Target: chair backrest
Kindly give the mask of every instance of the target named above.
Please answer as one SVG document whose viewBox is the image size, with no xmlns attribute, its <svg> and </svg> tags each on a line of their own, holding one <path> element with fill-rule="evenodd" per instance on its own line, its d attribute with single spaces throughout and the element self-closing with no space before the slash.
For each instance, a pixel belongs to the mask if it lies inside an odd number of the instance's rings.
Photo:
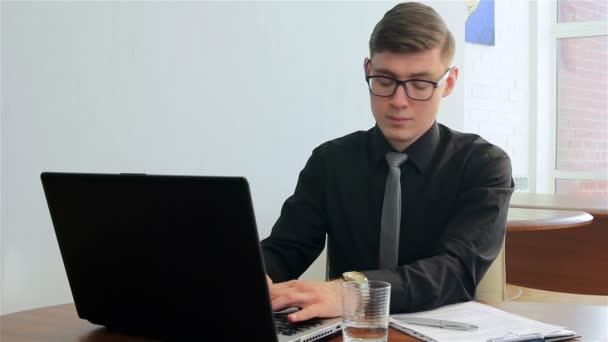
<svg viewBox="0 0 608 342">
<path fill-rule="evenodd" d="M 477 287 L 476 296 L 478 300 L 498 300 L 503 301 L 505 298 L 506 281 L 505 262 L 505 246 L 504 241 L 502 247 L 497 257 Z"/>
</svg>

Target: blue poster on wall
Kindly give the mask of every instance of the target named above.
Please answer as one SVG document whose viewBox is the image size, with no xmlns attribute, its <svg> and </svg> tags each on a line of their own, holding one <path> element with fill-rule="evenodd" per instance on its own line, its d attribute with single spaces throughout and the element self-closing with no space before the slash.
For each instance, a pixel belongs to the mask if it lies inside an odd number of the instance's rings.
<svg viewBox="0 0 608 342">
<path fill-rule="evenodd" d="M 465 37 L 465 41 L 475 43 L 487 45 L 495 45 L 495 19 L 494 0 L 466 0 L 466 14 Z"/>
</svg>

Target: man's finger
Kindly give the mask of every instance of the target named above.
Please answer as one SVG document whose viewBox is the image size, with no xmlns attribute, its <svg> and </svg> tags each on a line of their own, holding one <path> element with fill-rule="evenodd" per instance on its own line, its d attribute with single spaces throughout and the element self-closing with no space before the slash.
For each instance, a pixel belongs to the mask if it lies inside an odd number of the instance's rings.
<svg viewBox="0 0 608 342">
<path fill-rule="evenodd" d="M 302 292 L 290 287 L 280 286 L 278 285 L 280 284 L 273 284 L 269 289 L 271 300 L 273 300 L 278 297 L 285 296 L 287 296 L 293 293 Z"/>
<path fill-rule="evenodd" d="M 298 322 L 303 321 L 319 316 L 318 307 L 318 305 L 314 304 L 307 306 L 300 310 L 294 313 L 288 315 L 288 320 L 291 322 Z"/>
<path fill-rule="evenodd" d="M 282 309 L 290 306 L 305 307 L 307 303 L 311 300 L 312 295 L 305 293 L 289 293 L 282 295 L 272 299 L 272 307 L 274 311 Z"/>
<path fill-rule="evenodd" d="M 270 288 L 270 293 L 272 301 L 277 297 L 284 295 L 288 295 L 292 293 L 308 293 L 313 290 L 309 284 L 305 282 L 298 280 L 293 280 L 285 282 L 273 284 Z"/>
</svg>

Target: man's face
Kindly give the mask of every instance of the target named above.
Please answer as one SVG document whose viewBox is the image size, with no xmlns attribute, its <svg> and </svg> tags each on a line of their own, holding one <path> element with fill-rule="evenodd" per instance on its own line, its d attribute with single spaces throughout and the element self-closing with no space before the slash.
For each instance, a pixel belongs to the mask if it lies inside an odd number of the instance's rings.
<svg viewBox="0 0 608 342">
<path fill-rule="evenodd" d="M 431 127 L 436 118 L 442 97 L 449 95 L 453 89 L 458 75 L 458 68 L 452 68 L 446 80 L 434 90 L 431 98 L 426 101 L 413 100 L 407 96 L 402 85 L 399 85 L 394 94 L 389 97 L 380 97 L 370 93 L 371 101 L 371 107 L 376 123 L 386 138 L 397 151 L 402 151 L 414 142 Z M 371 60 L 366 58 L 364 64 L 366 76 L 388 76 L 400 80 L 419 79 L 437 82 L 445 73 L 449 66 L 444 63 L 441 58 L 441 52 L 439 48 L 413 53 L 396 53 L 387 51 L 375 53 Z"/>
</svg>

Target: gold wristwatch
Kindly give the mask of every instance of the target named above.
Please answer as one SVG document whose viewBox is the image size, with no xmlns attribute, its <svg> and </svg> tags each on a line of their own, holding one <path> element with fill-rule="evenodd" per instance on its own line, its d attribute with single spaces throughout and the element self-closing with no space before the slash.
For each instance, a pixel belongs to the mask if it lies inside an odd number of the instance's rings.
<svg viewBox="0 0 608 342">
<path fill-rule="evenodd" d="M 369 289 L 369 285 L 367 277 L 362 273 L 355 271 L 350 271 L 342 274 L 342 276 L 345 282 L 351 281 L 355 283 L 356 288 L 358 288 L 360 292 L 361 300 L 364 303 L 368 303 L 370 295 Z"/>
<path fill-rule="evenodd" d="M 342 274 L 344 281 L 352 281 L 360 283 L 363 282 L 367 282 L 368 280 L 366 276 L 362 273 L 355 271 L 350 271 Z"/>
</svg>

